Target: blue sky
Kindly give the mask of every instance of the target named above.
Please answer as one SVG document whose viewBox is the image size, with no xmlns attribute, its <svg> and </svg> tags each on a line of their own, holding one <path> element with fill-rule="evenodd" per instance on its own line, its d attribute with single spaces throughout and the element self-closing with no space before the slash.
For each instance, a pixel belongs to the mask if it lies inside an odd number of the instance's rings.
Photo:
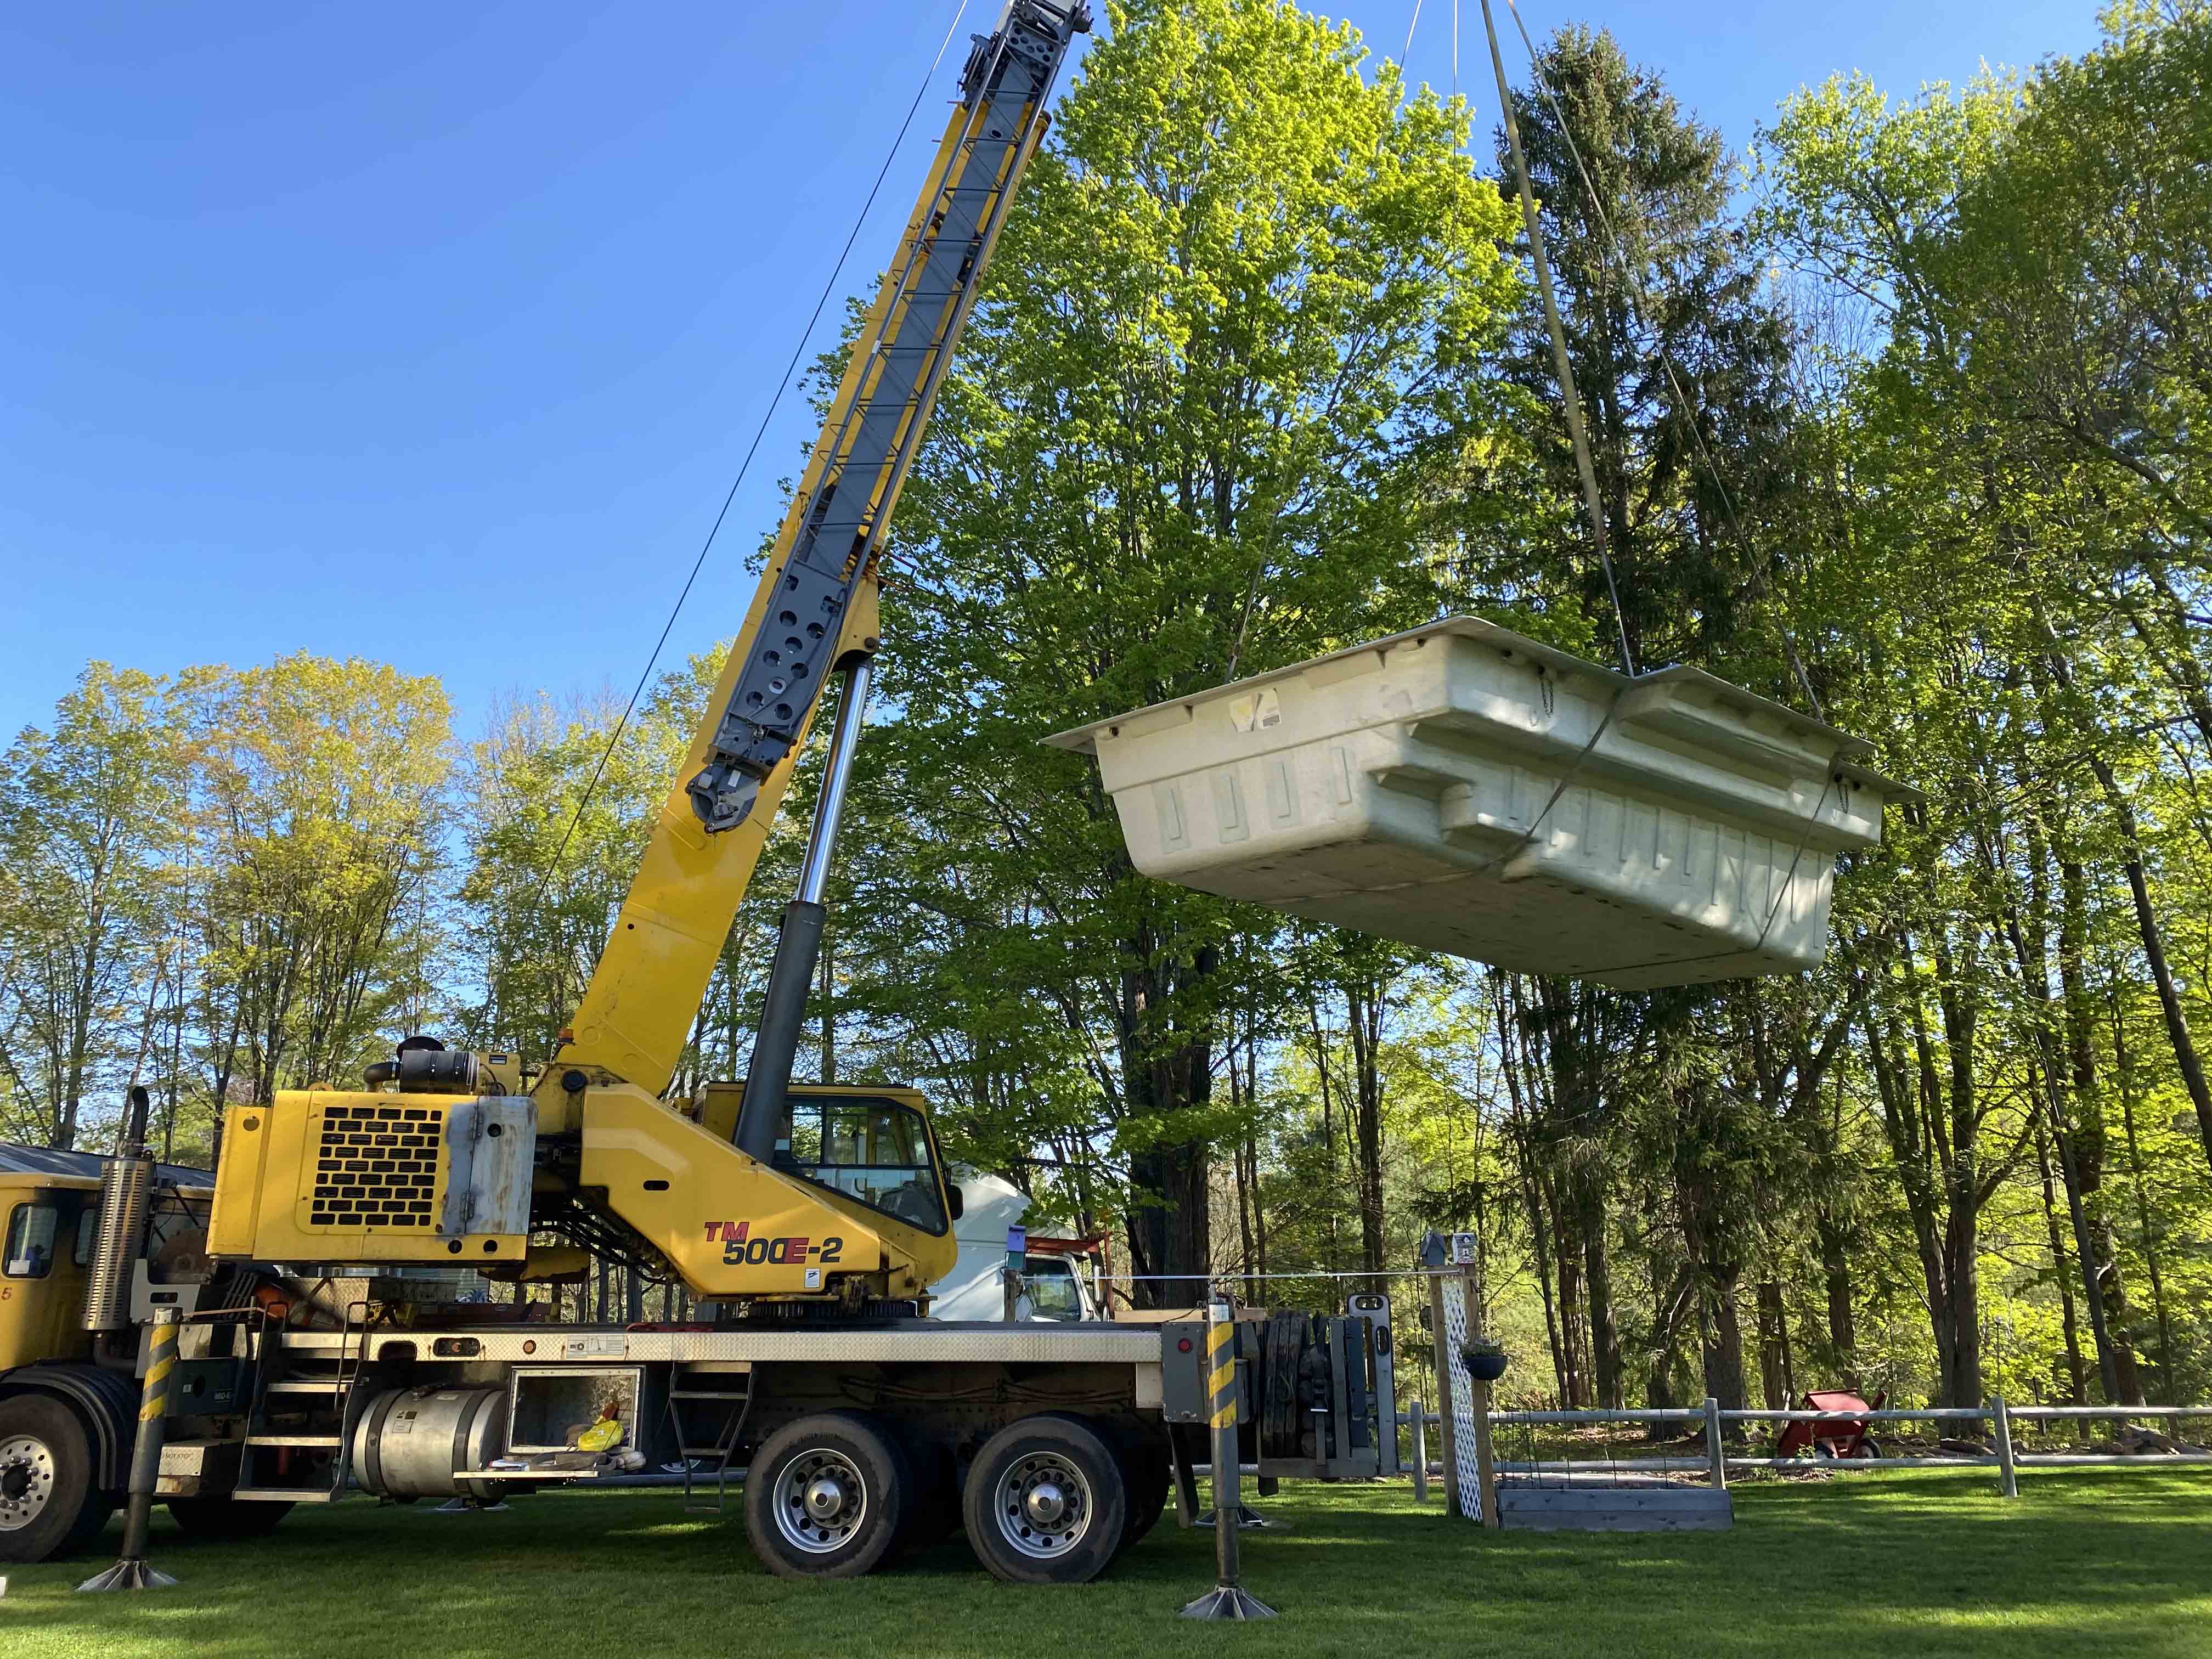
<svg viewBox="0 0 2212 1659">
<path fill-rule="evenodd" d="M 253 663 L 295 649 L 370 655 L 445 677 L 467 738 L 502 693 L 628 687 L 648 651 L 957 0 L 627 4 L 172 6 L 78 3 L 0 15 L 0 738 L 46 714 L 90 656 L 165 672 L 194 662 Z M 1737 146 L 1794 87 L 1857 67 L 1894 90 L 2092 44 L 2091 4 L 1873 0 L 1852 7 L 1611 0 L 1602 10 L 1523 0 L 1530 28 L 1601 21 Z M 787 399 L 671 642 L 669 661 L 735 629 L 750 592 L 743 568 L 811 429 L 796 397 Z M 870 282 L 908 205 L 962 49 L 956 46 L 842 282 L 848 292 Z M 1410 70 L 1441 87 L 1451 80 L 1452 0 L 1422 0 Z M 1363 0 L 1348 12 L 1380 52 L 1401 50 L 1413 0 Z M 1458 79 L 1493 122 L 1475 0 L 1462 0 Z M 971 0 L 960 34 L 988 26 L 998 0 Z"/>
</svg>

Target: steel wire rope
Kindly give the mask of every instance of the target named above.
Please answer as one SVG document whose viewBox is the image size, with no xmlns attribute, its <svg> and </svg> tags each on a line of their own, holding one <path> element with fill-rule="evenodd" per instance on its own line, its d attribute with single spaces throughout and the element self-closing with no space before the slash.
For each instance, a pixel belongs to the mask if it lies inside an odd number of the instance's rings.
<svg viewBox="0 0 2212 1659">
<path fill-rule="evenodd" d="M 721 504 L 615 727 L 600 754 L 591 779 L 569 819 L 560 844 L 541 878 L 535 902 L 541 906 L 631 716 L 751 465 L 892 166 L 895 162 L 967 7 L 967 0 L 958 0 L 954 14 L 892 141 L 867 195 L 807 320 Z"/>
<path fill-rule="evenodd" d="M 1637 323 L 1653 336 L 1656 355 L 1682 418 L 1720 497 L 1728 526 L 1747 556 L 1760 588 L 1771 592 L 1771 583 L 1760 576 L 1756 551 L 1741 524 L 1733 498 L 1698 422 L 1662 335 L 1650 323 L 1638 300 L 1634 270 L 1620 237 L 1605 210 L 1575 139 L 1560 100 L 1542 72 L 1537 50 L 1515 0 L 1504 0 L 1529 58 L 1531 78 L 1552 109 L 1606 244 L 1618 263 L 1623 280 L 1623 295 Z M 1819 719 L 1826 717 L 1786 623 L 1779 629 L 1795 674 Z"/>
<path fill-rule="evenodd" d="M 1606 517 L 1550 270 L 1540 222 L 1489 1 L 1482 0 L 1483 17 L 1500 101 L 1501 117 L 1515 174 L 1533 268 L 1547 325 L 1549 343 L 1591 536 L 1613 609 L 1622 668 L 1632 678 L 1638 672 L 1609 549 Z"/>
</svg>

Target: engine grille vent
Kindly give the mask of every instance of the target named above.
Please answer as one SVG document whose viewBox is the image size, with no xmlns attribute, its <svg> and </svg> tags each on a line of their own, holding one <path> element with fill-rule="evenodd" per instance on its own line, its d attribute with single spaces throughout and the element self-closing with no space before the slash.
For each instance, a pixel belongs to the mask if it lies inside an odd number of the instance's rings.
<svg viewBox="0 0 2212 1659">
<path fill-rule="evenodd" d="M 443 1109 L 360 1104 L 325 1109 L 309 1218 L 311 1226 L 428 1229 L 434 1225 L 436 1194 L 445 1115 Z"/>
</svg>

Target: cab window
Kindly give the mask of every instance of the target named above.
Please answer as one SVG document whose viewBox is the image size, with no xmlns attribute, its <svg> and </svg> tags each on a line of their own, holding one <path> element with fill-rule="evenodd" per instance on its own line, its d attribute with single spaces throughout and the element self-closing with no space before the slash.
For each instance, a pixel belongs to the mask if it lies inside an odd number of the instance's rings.
<svg viewBox="0 0 2212 1659">
<path fill-rule="evenodd" d="M 1035 1318 L 1049 1321 L 1080 1321 L 1083 1314 L 1079 1287 L 1071 1267 L 1066 1261 L 1031 1257 L 1024 1284 Z"/>
<path fill-rule="evenodd" d="M 775 1164 L 927 1232 L 941 1236 L 947 1227 L 932 1145 L 922 1115 L 911 1107 L 883 1098 L 793 1097 L 791 1117 L 777 1145 Z"/>
<path fill-rule="evenodd" d="M 74 1264 L 82 1268 L 89 1264 L 97 1240 L 101 1208 L 100 1203 L 95 1200 L 87 1204 L 81 1212 L 76 1231 L 73 1255 Z"/>
<path fill-rule="evenodd" d="M 51 1272 L 59 1220 L 59 1211 L 52 1203 L 41 1201 L 17 1204 L 11 1212 L 3 1250 L 0 1255 L 0 1270 L 8 1278 L 44 1278 Z"/>
</svg>

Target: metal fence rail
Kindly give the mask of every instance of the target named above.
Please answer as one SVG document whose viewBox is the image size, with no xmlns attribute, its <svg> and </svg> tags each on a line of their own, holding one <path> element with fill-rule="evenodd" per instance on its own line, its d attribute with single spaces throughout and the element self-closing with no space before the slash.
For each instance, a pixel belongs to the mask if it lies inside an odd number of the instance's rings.
<svg viewBox="0 0 2212 1659">
<path fill-rule="evenodd" d="M 2012 1425 L 2092 1420 L 2212 1419 L 2212 1406 L 2009 1406 L 2000 1395 L 1981 1407 L 1888 1408 L 1863 1411 L 1723 1409 L 1710 1397 L 1702 1407 L 1490 1413 L 1492 1429 L 1528 1429 L 1544 1426 L 1675 1424 L 1703 1424 L 1705 1445 L 1692 1451 L 1582 1458 L 1505 1457 L 1496 1465 L 1498 1474 L 1519 1477 L 1625 1475 L 1641 1481 L 1686 1474 L 1724 1488 L 1729 1471 L 1807 1469 L 1869 1474 L 1910 1468 L 1996 1468 L 2002 1496 L 2017 1497 L 2016 1471 L 2022 1468 L 2157 1468 L 2212 1463 L 2212 1451 L 2185 1450 L 2134 1454 L 2024 1451 L 2015 1449 Z M 1728 1424 L 1857 1424 L 1902 1422 L 1989 1424 L 1994 1447 L 1988 1453 L 1838 1458 L 1812 1455 L 1783 1457 L 1732 1455 L 1725 1449 Z M 1431 1466 L 1426 1454 L 1428 1428 L 1441 1426 L 1442 1418 L 1413 1399 L 1395 1423 L 1412 1430 L 1414 1454 L 1411 1460 L 1417 1499 L 1425 1498 Z"/>
</svg>

